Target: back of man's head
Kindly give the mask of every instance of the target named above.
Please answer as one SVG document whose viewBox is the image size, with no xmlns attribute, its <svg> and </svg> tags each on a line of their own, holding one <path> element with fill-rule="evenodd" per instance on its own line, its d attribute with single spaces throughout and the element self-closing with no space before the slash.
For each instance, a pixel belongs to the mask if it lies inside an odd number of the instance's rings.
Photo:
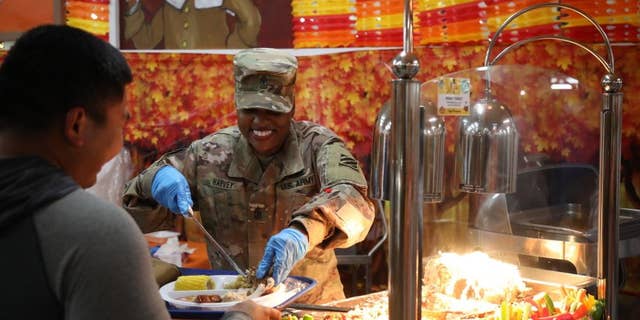
<svg viewBox="0 0 640 320">
<path fill-rule="evenodd" d="M 75 107 L 83 107 L 93 119 L 99 122 L 104 121 L 104 108 L 106 104 L 123 99 L 124 88 L 132 79 L 130 68 L 120 52 L 108 43 L 80 29 L 59 25 L 46 25 L 32 29 L 21 36 L 8 53 L 0 67 L 0 130 L 8 129 L 23 132 L 41 132 L 50 128 L 64 117 L 68 110 Z"/>
</svg>

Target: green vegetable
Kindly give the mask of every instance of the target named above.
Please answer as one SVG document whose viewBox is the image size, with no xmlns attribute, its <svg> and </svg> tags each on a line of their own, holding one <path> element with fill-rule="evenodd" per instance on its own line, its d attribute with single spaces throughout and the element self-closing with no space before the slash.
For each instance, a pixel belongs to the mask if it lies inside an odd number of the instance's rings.
<svg viewBox="0 0 640 320">
<path fill-rule="evenodd" d="M 549 311 L 549 315 L 552 315 L 556 313 L 556 308 L 555 310 L 554 304 L 552 300 L 549 295 L 545 293 L 543 297 L 547 308 Z"/>
<path fill-rule="evenodd" d="M 589 313 L 590 318 L 593 320 L 601 320 L 604 312 L 605 302 L 604 300 L 596 300 L 594 305 Z"/>
<path fill-rule="evenodd" d="M 302 319 L 303 320 L 314 320 L 313 316 L 309 315 L 310 314 L 305 314 Z"/>
</svg>

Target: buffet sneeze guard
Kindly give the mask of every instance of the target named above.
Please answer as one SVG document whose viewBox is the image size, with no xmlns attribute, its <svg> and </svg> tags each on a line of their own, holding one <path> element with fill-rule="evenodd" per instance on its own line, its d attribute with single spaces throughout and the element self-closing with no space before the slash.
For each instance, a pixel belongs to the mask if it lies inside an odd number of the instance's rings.
<svg viewBox="0 0 640 320">
<path fill-rule="evenodd" d="M 515 191 L 518 166 L 518 135 L 526 134 L 517 130 L 511 114 L 517 118 L 519 112 L 535 112 L 536 108 L 546 108 L 554 104 L 562 104 L 563 98 L 585 89 L 576 78 L 557 71 L 522 65 L 496 65 L 499 60 L 514 49 L 529 43 L 542 40 L 558 41 L 577 46 L 592 55 L 605 69 L 601 81 L 599 158 L 594 210 L 593 229 L 598 231 L 595 236 L 597 298 L 606 300 L 605 319 L 617 319 L 619 220 L 619 193 L 622 111 L 622 80 L 615 75 L 612 49 L 606 34 L 596 21 L 578 8 L 558 3 L 542 3 L 522 9 L 508 18 L 493 35 L 482 67 L 458 72 L 445 76 L 471 79 L 472 115 L 460 119 L 456 150 L 456 186 L 473 197 L 488 197 L 505 206 L 505 195 Z M 549 240 L 551 246 L 570 246 L 575 240 L 540 239 L 533 237 L 512 234 L 508 211 L 503 215 L 498 214 L 487 223 L 486 218 L 470 213 L 465 224 L 438 219 L 432 221 L 426 210 L 423 217 L 423 204 L 442 200 L 442 160 L 444 132 L 435 134 L 434 127 L 444 127 L 442 118 L 438 117 L 435 108 L 437 79 L 420 84 L 412 79 L 419 69 L 418 59 L 413 55 L 411 0 L 405 0 L 403 51 L 393 60 L 392 69 L 397 79 L 393 79 L 390 105 L 382 109 L 376 124 L 374 135 L 371 193 L 373 198 L 391 201 L 391 214 L 389 240 L 389 319 L 420 319 L 422 264 L 423 250 L 425 255 L 433 254 L 435 250 L 462 250 L 481 247 L 496 249 L 496 243 L 511 242 L 522 246 L 502 249 L 541 255 L 549 254 L 546 247 L 524 246 L 530 240 L 537 244 Z M 596 28 L 603 40 L 607 54 L 606 60 L 589 46 L 562 36 L 544 35 L 521 40 L 505 48 L 491 60 L 493 47 L 501 33 L 517 17 L 533 10 L 551 7 L 575 12 Z M 542 101 L 536 106 L 521 106 L 525 96 L 545 89 L 549 94 L 538 94 Z M 444 225 L 453 225 L 450 239 L 433 237 L 430 233 Z M 497 221 L 506 227 L 495 231 L 473 228 L 479 226 L 495 226 Z"/>
<path fill-rule="evenodd" d="M 605 74 L 601 77 L 602 93 L 602 102 L 600 114 L 599 165 L 597 205 L 597 297 L 606 301 L 605 314 L 605 319 L 617 319 L 618 267 L 619 219 L 620 210 L 619 205 L 619 191 L 621 152 L 622 100 L 622 80 L 615 75 L 614 59 L 611 45 L 606 34 L 600 25 L 591 17 L 579 9 L 568 5 L 551 3 L 543 3 L 526 8 L 509 17 L 498 29 L 494 35 L 487 51 L 484 62 L 485 66 L 492 66 L 501 58 L 512 50 L 528 43 L 541 40 L 548 40 L 559 41 L 574 45 L 583 49 L 595 57 L 605 70 Z M 519 41 L 506 48 L 490 61 L 492 49 L 501 32 L 516 18 L 530 11 L 548 7 L 555 7 L 568 10 L 578 14 L 595 27 L 603 39 L 608 59 L 604 59 L 596 51 L 581 43 L 565 37 L 552 35 L 545 35 L 533 37 Z"/>
</svg>

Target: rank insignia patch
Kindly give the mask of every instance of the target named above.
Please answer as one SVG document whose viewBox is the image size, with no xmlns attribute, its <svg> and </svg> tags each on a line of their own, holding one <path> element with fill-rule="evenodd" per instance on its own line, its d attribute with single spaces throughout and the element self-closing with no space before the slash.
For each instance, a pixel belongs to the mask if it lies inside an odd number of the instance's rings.
<svg viewBox="0 0 640 320">
<path fill-rule="evenodd" d="M 357 171 L 358 169 L 358 162 L 352 157 L 348 155 L 342 154 L 341 153 L 338 165 L 347 167 Z"/>
</svg>

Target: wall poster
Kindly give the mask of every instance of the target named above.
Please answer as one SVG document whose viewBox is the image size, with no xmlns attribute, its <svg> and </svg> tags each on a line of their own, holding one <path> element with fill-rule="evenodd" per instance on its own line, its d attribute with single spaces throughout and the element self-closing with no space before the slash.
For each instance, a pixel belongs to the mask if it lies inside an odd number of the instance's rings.
<svg viewBox="0 0 640 320">
<path fill-rule="evenodd" d="M 287 0 L 120 0 L 120 49 L 237 49 L 255 47 L 292 48 L 292 31 L 291 1 Z"/>
</svg>

